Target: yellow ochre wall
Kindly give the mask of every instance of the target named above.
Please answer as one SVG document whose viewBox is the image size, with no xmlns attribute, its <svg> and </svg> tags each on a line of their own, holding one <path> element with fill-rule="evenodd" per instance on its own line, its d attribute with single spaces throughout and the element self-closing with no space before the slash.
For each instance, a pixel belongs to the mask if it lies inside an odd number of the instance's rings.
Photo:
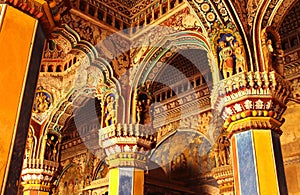
<svg viewBox="0 0 300 195">
<path fill-rule="evenodd" d="M 37 20 L 23 13 L 12 7 L 5 5 L 7 10 L 0 12 L 0 17 L 2 17 L 2 26 L 0 22 L 0 26 L 0 88 L 0 152 L 0 185 L 3 193 L 5 184 L 5 180 L 9 166 L 14 137 L 15 135 L 22 97 L 24 90 L 25 82 L 32 50 L 32 47 L 37 26 Z M 4 5 L 0 5 L 2 8 Z"/>
</svg>

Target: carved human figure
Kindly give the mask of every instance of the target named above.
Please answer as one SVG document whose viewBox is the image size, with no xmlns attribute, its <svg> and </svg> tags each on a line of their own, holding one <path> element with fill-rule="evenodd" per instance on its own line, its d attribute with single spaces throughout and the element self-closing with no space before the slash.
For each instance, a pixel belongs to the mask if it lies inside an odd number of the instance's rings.
<svg viewBox="0 0 300 195">
<path fill-rule="evenodd" d="M 106 100 L 107 106 L 106 104 L 105 114 L 106 118 L 105 119 L 105 125 L 108 126 L 112 124 L 115 124 L 116 123 L 115 108 L 115 101 L 113 96 L 108 96 Z"/>
<path fill-rule="evenodd" d="M 246 62 L 244 56 L 242 52 L 242 48 L 240 47 L 238 42 L 237 42 L 235 43 L 234 44 L 234 53 L 236 57 L 236 72 L 238 73 L 246 71 Z"/>
<path fill-rule="evenodd" d="M 45 94 L 41 93 L 38 93 L 36 96 L 34 103 L 34 106 L 33 111 L 36 113 L 42 113 L 46 111 L 49 107 L 50 101 Z"/>
<path fill-rule="evenodd" d="M 144 106 L 145 110 L 144 108 L 144 124 L 147 124 L 151 122 L 151 99 L 147 99 Z"/>
<path fill-rule="evenodd" d="M 50 137 L 50 139 L 48 138 L 46 143 L 45 158 L 45 159 L 53 161 L 56 161 L 57 159 L 58 142 L 52 134 Z"/>
<path fill-rule="evenodd" d="M 143 105 L 141 101 L 138 101 L 136 110 L 137 112 L 137 123 L 139 124 L 143 124 L 144 120 L 143 119 L 143 112 L 144 108 L 143 110 Z"/>
<path fill-rule="evenodd" d="M 227 78 L 232 76 L 233 74 L 233 66 L 234 62 L 233 57 L 233 50 L 231 45 L 227 46 L 225 41 L 220 41 L 219 44 L 220 49 L 219 56 L 220 63 L 219 65 L 220 71 L 221 69 L 224 77 L 225 78 Z M 228 40 L 230 42 L 232 42 L 233 37 L 231 36 L 232 37 L 225 39 Z"/>
<path fill-rule="evenodd" d="M 26 142 L 25 158 L 28 159 L 32 157 L 34 142 L 33 134 L 31 130 L 28 131 L 28 136 Z"/>
<path fill-rule="evenodd" d="M 262 45 L 263 55 L 265 63 L 265 71 L 271 71 L 272 69 L 272 59 L 274 50 L 272 44 L 272 40 L 270 39 L 269 38 L 266 42 L 266 38 L 264 39 L 262 39 Z"/>
<path fill-rule="evenodd" d="M 219 167 L 220 165 L 219 150 L 219 149 L 218 145 L 214 145 L 213 150 L 213 152 L 216 164 L 216 167 Z"/>
<path fill-rule="evenodd" d="M 57 148 L 58 144 L 58 141 L 54 141 L 53 139 L 54 139 L 53 135 L 51 138 L 52 139 L 53 147 L 52 154 L 50 160 L 55 161 L 57 160 L 57 154 L 58 146 Z"/>
<path fill-rule="evenodd" d="M 228 153 L 230 144 L 228 140 L 227 141 L 226 137 L 222 136 L 223 137 L 219 138 L 218 145 L 219 154 L 220 164 L 223 165 L 227 165 L 228 163 L 229 158 L 229 154 Z"/>
</svg>

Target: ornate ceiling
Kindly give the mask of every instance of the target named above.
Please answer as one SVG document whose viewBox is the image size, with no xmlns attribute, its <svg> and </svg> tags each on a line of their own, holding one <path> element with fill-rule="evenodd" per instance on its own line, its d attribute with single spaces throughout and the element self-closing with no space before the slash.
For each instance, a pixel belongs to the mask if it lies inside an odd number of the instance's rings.
<svg viewBox="0 0 300 195">
<path fill-rule="evenodd" d="M 209 71 L 209 67 L 208 62 L 207 55 L 206 51 L 195 49 L 190 49 L 188 50 L 182 50 L 180 51 L 171 59 L 170 60 L 165 67 L 159 74 L 156 80 L 155 78 L 156 83 L 153 87 L 153 91 L 157 91 L 164 87 L 165 86 L 171 86 L 185 79 L 188 79 L 195 75 L 205 74 L 205 73 Z"/>
<path fill-rule="evenodd" d="M 293 33 L 300 28 L 300 1 L 297 1 L 285 17 L 282 24 L 280 29 L 279 30 L 280 35 L 283 37 L 284 35 Z"/>
</svg>

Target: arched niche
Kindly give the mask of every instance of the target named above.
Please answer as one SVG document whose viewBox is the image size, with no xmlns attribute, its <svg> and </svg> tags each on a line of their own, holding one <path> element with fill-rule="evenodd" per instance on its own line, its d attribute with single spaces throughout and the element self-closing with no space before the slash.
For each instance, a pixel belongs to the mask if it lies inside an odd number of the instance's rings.
<svg viewBox="0 0 300 195">
<path fill-rule="evenodd" d="M 272 27 L 267 27 L 262 30 L 261 35 L 261 44 L 262 60 L 261 65 L 260 70 L 263 71 L 274 71 L 283 76 L 284 72 L 284 52 L 282 49 L 281 39 L 279 33 L 271 28 Z"/>
</svg>

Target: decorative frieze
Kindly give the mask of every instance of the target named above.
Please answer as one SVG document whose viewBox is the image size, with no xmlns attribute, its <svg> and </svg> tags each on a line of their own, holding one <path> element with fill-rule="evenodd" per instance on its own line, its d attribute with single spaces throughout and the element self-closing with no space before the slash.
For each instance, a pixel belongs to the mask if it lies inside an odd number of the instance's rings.
<svg viewBox="0 0 300 195">
<path fill-rule="evenodd" d="M 225 194 L 227 195 L 232 194 L 232 195 L 234 194 L 234 190 L 233 183 L 234 185 L 233 172 L 232 165 L 225 165 L 227 166 L 223 166 L 217 167 L 212 170 L 212 174 L 215 179 L 216 179 L 219 186 L 220 191 L 219 194 L 223 195 Z"/>
<path fill-rule="evenodd" d="M 245 73 L 243 72 L 221 81 L 219 83 L 213 90 L 212 95 L 212 102 L 217 111 L 225 121 L 223 128 L 231 130 L 230 137 L 233 132 L 246 130 L 250 128 L 259 129 L 271 129 L 281 133 L 280 128 L 283 121 L 281 117 L 286 108 L 286 104 L 292 91 L 291 84 L 273 71 L 274 72 L 249 72 Z"/>
<path fill-rule="evenodd" d="M 156 128 L 160 127 L 167 123 L 170 123 L 187 118 L 193 115 L 198 114 L 207 110 L 210 109 L 210 93 L 209 89 L 206 85 L 205 87 L 201 87 L 197 89 L 184 94 L 185 95 L 180 95 L 176 98 L 171 98 L 167 100 L 160 103 L 154 104 L 154 114 L 153 127 Z"/>
<path fill-rule="evenodd" d="M 50 190 L 52 183 L 51 184 L 54 175 L 58 169 L 58 162 L 48 161 L 50 160 L 32 159 L 25 159 L 21 175 L 23 182 L 22 180 L 22 184 L 24 187 L 24 191 L 31 190 L 51 191 Z"/>
</svg>

